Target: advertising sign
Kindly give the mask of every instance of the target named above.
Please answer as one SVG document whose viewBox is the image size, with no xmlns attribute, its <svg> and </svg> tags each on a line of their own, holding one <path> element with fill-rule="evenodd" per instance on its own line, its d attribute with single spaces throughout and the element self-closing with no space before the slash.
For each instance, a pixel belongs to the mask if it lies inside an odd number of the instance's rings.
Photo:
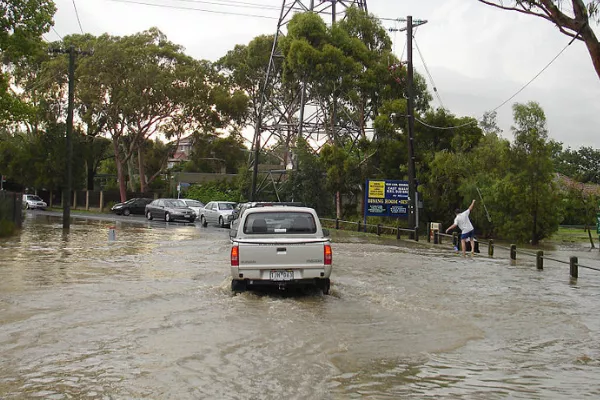
<svg viewBox="0 0 600 400">
<path fill-rule="evenodd" d="M 409 202 L 408 198 L 409 192 L 408 182 L 396 180 L 367 180 L 366 184 L 365 205 L 365 217 L 369 216 L 392 217 L 398 217 L 407 218 L 408 214 Z"/>
</svg>

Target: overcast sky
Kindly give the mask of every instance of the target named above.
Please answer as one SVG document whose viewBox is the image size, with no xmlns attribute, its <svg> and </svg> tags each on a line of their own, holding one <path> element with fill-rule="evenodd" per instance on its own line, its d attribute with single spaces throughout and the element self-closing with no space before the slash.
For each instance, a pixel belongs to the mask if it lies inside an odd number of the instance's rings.
<svg viewBox="0 0 600 400">
<path fill-rule="evenodd" d="M 484 112 L 496 108 L 514 94 L 545 67 L 569 42 L 570 38 L 562 34 L 550 23 L 539 18 L 496 9 L 473 0 L 366 0 L 369 12 L 380 18 L 404 18 L 409 15 L 429 22 L 417 29 L 415 39 L 445 108 L 458 116 L 471 116 L 480 120 Z M 198 59 L 217 60 L 237 44 L 246 44 L 257 35 L 275 33 L 282 0 L 125 0 L 134 2 L 204 10 L 186 10 L 127 3 L 122 0 L 55 0 L 58 9 L 54 29 L 44 36 L 50 41 L 57 40 L 59 36 L 81 32 L 73 5 L 77 8 L 83 32 L 94 34 L 127 35 L 156 26 L 172 41 L 183 46 L 188 54 Z M 546 113 L 550 138 L 574 149 L 584 146 L 600 149 L 600 82 L 584 44 L 577 40 L 544 72 L 512 100 L 498 109 L 498 121 L 505 138 L 512 139 L 512 103 L 537 101 Z M 404 33 L 390 33 L 398 58 L 402 55 L 406 40 Z M 431 94 L 433 85 L 427 76 L 418 52 L 414 49 L 415 69 L 426 77 Z M 387 28 L 402 27 L 401 23 L 382 21 Z M 434 95 L 433 106 L 440 106 Z"/>
</svg>

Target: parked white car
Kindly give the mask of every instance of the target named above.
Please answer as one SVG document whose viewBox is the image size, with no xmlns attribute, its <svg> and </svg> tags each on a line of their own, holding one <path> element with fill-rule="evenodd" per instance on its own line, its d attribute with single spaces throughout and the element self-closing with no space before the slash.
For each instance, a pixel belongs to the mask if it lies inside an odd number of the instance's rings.
<svg viewBox="0 0 600 400">
<path fill-rule="evenodd" d="M 230 226 L 234 216 L 233 213 L 237 203 L 224 201 L 210 201 L 204 208 L 200 210 L 200 221 L 202 226 L 205 227 L 209 224 L 217 224 L 221 227 Z"/>
<path fill-rule="evenodd" d="M 24 208 L 29 209 L 40 209 L 44 210 L 47 208 L 47 204 L 43 199 L 36 195 L 30 194 L 24 194 L 22 198 L 23 206 Z"/>
<path fill-rule="evenodd" d="M 205 208 L 205 204 L 197 200 L 193 199 L 179 199 L 186 203 L 186 205 L 194 211 L 197 219 L 200 218 L 201 209 Z"/>
<path fill-rule="evenodd" d="M 237 292 L 244 291 L 247 287 L 269 285 L 282 289 L 288 286 L 315 286 L 321 289 L 325 295 L 330 291 L 330 277 L 332 270 L 332 249 L 328 231 L 322 227 L 314 209 L 305 207 L 281 206 L 259 207 L 247 209 L 241 217 L 236 230 L 230 230 L 231 242 L 231 263 L 232 291 Z"/>
</svg>

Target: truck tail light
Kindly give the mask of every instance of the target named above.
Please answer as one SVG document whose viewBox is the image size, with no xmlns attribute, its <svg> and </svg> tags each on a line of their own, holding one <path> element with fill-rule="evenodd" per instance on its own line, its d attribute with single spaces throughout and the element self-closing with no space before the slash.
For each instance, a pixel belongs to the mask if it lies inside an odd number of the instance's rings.
<svg viewBox="0 0 600 400">
<path fill-rule="evenodd" d="M 231 249 L 231 266 L 239 266 L 239 247 L 237 246 L 233 246 Z"/>
<path fill-rule="evenodd" d="M 325 244 L 327 245 L 324 245 L 324 264 L 327 265 L 332 265 L 332 250 L 330 245 L 329 244 Z"/>
</svg>

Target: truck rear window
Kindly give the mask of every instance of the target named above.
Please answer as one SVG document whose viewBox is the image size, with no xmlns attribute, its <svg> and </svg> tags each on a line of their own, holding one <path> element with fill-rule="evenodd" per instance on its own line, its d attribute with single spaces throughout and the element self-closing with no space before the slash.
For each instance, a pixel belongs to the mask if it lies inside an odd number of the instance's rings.
<svg viewBox="0 0 600 400">
<path fill-rule="evenodd" d="M 312 234 L 316 233 L 316 223 L 311 213 L 289 211 L 291 212 L 263 212 L 250 214 L 246 219 L 244 226 L 244 233 L 249 234 Z"/>
</svg>

